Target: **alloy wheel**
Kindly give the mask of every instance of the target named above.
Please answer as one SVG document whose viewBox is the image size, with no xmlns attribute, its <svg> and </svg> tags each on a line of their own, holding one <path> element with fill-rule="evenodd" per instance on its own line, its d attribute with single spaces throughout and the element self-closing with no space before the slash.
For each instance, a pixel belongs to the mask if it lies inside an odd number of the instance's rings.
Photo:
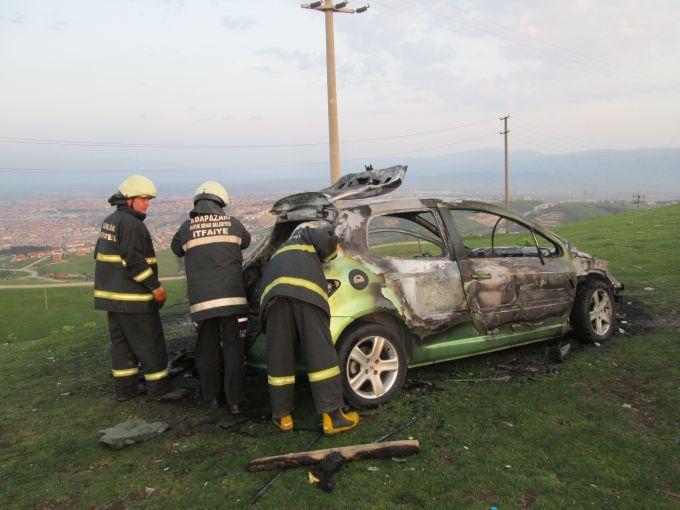
<svg viewBox="0 0 680 510">
<path fill-rule="evenodd" d="M 596 289 L 592 294 L 589 309 L 589 318 L 592 329 L 599 336 L 605 336 L 613 324 L 613 308 L 611 299 L 609 293 L 603 289 Z"/>
<path fill-rule="evenodd" d="M 349 353 L 346 367 L 348 384 L 356 394 L 367 399 L 377 399 L 390 391 L 396 382 L 399 370 L 399 361 L 396 349 L 390 340 L 381 336 L 369 336 L 359 340 Z"/>
</svg>

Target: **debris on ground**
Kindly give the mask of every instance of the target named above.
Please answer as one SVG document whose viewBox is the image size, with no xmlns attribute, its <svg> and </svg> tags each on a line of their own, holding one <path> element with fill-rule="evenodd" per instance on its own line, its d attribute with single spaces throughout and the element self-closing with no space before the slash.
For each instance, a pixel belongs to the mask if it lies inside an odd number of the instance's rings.
<svg viewBox="0 0 680 510">
<path fill-rule="evenodd" d="M 558 342 L 551 345 L 546 348 L 546 354 L 549 360 L 554 363 L 563 363 L 571 348 L 571 343 Z"/>
<path fill-rule="evenodd" d="M 157 436 L 170 429 L 169 424 L 162 422 L 157 422 L 149 423 L 143 420 L 135 419 L 120 423 L 113 427 L 100 430 L 98 433 L 105 434 L 98 440 L 109 447 L 116 450 L 135 444 L 143 442 Z"/>
<path fill-rule="evenodd" d="M 322 461 L 320 462 L 308 472 L 308 477 L 311 484 L 317 484 L 320 489 L 326 492 L 331 492 L 334 488 L 334 483 L 332 480 L 332 476 L 342 468 L 346 461 L 342 454 L 338 451 L 334 451 L 324 457 Z"/>
<path fill-rule="evenodd" d="M 255 459 L 247 463 L 246 468 L 249 472 L 254 472 L 275 469 L 283 469 L 306 465 L 319 464 L 328 454 L 337 453 L 341 455 L 345 462 L 374 458 L 387 458 L 405 456 L 415 454 L 420 451 L 420 445 L 418 440 L 403 440 L 380 443 L 372 443 L 320 450 L 292 453 Z"/>
<path fill-rule="evenodd" d="M 553 366 L 542 363 L 520 362 L 514 360 L 504 364 L 497 365 L 496 368 L 502 370 L 509 372 L 521 374 L 540 374 L 544 373 L 551 374 L 557 374 L 558 370 Z"/>
<path fill-rule="evenodd" d="M 490 378 L 476 378 L 478 379 L 473 378 L 461 379 L 447 379 L 447 381 L 452 382 L 475 382 L 473 383 L 482 382 L 508 382 L 511 380 L 511 376 L 507 375 L 507 376 L 496 377 Z"/>
<path fill-rule="evenodd" d="M 157 488 L 145 487 L 144 490 L 144 498 L 147 499 L 148 499 L 155 493 L 156 489 Z"/>
<path fill-rule="evenodd" d="M 422 395 L 438 390 L 434 384 L 426 381 L 408 378 L 402 387 L 403 390 L 416 395 Z"/>
</svg>

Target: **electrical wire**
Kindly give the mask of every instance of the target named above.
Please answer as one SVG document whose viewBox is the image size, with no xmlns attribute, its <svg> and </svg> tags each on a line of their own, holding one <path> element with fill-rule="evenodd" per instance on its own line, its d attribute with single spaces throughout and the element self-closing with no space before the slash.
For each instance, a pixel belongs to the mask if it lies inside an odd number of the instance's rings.
<svg viewBox="0 0 680 510">
<path fill-rule="evenodd" d="M 557 44 L 532 34 L 525 34 L 505 25 L 485 19 L 479 19 L 478 21 L 490 26 L 499 28 L 513 35 L 522 37 L 528 40 L 533 40 L 554 48 L 563 52 L 571 54 L 581 59 L 589 61 L 597 65 L 606 67 L 615 73 L 627 73 L 631 76 L 648 80 L 648 76 L 630 69 L 614 67 L 614 64 L 606 60 L 591 56 Z M 479 13 L 456 5 L 447 5 L 451 8 L 480 18 Z"/>
<path fill-rule="evenodd" d="M 496 133 L 485 134 L 456 141 L 409 150 L 377 155 L 348 158 L 343 159 L 342 162 L 363 161 L 374 161 L 378 159 L 429 151 L 444 148 L 490 137 L 496 135 Z M 58 174 L 100 174 L 113 173 L 125 171 L 124 169 L 90 170 L 70 170 L 38 168 L 0 168 L 0 173 L 14 173 L 37 174 L 49 173 Z M 261 169 L 272 168 L 325 165 L 329 162 L 325 161 L 304 162 L 258 165 L 243 165 L 209 169 L 191 169 L 191 171 L 198 172 L 215 172 L 231 170 Z M 148 173 L 164 173 L 183 172 L 188 169 L 160 170 L 143 170 L 139 170 Z"/>
<path fill-rule="evenodd" d="M 554 138 L 561 139 L 589 146 L 593 148 L 606 149 L 612 149 L 612 147 L 602 144 L 569 135 L 556 130 L 553 128 L 547 128 L 539 125 L 533 122 L 517 116 L 513 117 L 513 122 L 519 122 L 524 128 L 528 130 L 545 134 Z"/>
<path fill-rule="evenodd" d="M 458 25 L 469 28 L 486 34 L 513 46 L 509 48 L 513 51 L 554 64 L 561 67 L 567 65 L 573 67 L 578 67 L 599 74 L 605 74 L 621 78 L 621 74 L 619 70 L 611 67 L 604 67 L 601 65 L 595 65 L 567 55 L 562 55 L 518 41 L 515 41 L 506 36 L 501 35 L 483 27 L 477 26 L 443 14 L 432 9 L 426 6 L 420 5 L 419 7 L 435 15 L 439 18 L 444 19 Z M 399 12 L 405 15 L 419 20 L 431 25 L 436 26 L 454 33 L 458 33 L 449 26 L 415 14 L 411 12 L 389 5 L 384 4 L 383 7 Z M 676 89 L 679 84 L 673 83 L 664 86 Z M 407 4 L 406 0 L 395 0 L 403 4 Z M 647 80 L 641 84 L 648 85 L 651 83 Z M 646 75 L 641 77 L 646 80 Z M 660 84 L 654 82 L 655 86 Z"/>
<path fill-rule="evenodd" d="M 120 142 L 107 142 L 52 139 L 11 137 L 0 137 L 0 143 L 8 143 L 69 146 L 135 149 L 235 149 L 261 149 L 284 148 L 296 148 L 328 145 L 328 142 L 317 142 L 285 144 L 237 145 L 178 144 L 163 144 Z M 492 122 L 497 119 L 487 119 L 459 125 L 432 130 L 396 135 L 369 138 L 342 140 L 343 144 L 393 140 L 447 132 Z"/>
</svg>

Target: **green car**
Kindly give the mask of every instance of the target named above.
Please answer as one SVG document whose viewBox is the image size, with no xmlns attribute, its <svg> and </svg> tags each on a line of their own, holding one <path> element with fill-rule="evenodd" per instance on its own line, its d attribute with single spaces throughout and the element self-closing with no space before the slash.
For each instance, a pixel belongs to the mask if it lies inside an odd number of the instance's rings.
<svg viewBox="0 0 680 510">
<path fill-rule="evenodd" d="M 299 193 L 280 200 L 271 209 L 278 219 L 267 237 L 250 254 L 244 263 L 246 286 L 252 305 L 248 344 L 248 364 L 265 368 L 264 340 L 257 323 L 259 283 L 267 261 L 300 222 L 314 220 L 331 222 L 340 240 L 339 257 L 324 265 L 331 312 L 331 334 L 338 352 L 346 396 L 355 406 L 374 407 L 394 398 L 404 382 L 408 368 L 452 360 L 555 338 L 574 330 L 577 339 L 592 342 L 607 340 L 615 326 L 615 305 L 624 287 L 609 273 L 606 262 L 579 251 L 566 240 L 510 211 L 483 202 L 412 198 L 388 200 L 374 198 L 399 187 L 406 173 L 405 166 L 346 175 L 334 185 L 318 192 Z M 299 359 L 299 370 L 304 370 L 304 359 Z"/>
</svg>

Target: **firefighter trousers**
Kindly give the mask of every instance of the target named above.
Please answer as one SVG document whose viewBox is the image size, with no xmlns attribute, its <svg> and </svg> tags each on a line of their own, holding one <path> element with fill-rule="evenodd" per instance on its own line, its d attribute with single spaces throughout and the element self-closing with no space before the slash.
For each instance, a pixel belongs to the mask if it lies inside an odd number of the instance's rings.
<svg viewBox="0 0 680 510">
<path fill-rule="evenodd" d="M 330 320 L 327 314 L 317 306 L 293 298 L 276 297 L 270 305 L 266 315 L 266 354 L 268 373 L 268 381 L 273 418 L 277 419 L 292 413 L 294 401 L 295 367 L 295 349 L 299 346 L 304 352 L 313 397 L 317 413 L 327 412 L 341 408 L 344 404 L 338 357 L 332 342 L 329 325 Z"/>
<path fill-rule="evenodd" d="M 129 397 L 137 395 L 138 387 L 138 367 L 140 363 L 144 374 L 148 396 L 153 397 L 158 397 L 172 390 L 172 384 L 168 377 L 168 361 L 164 334 L 159 313 L 157 311 L 148 313 L 130 313 L 108 312 L 108 321 L 111 346 L 112 371 L 116 382 L 116 393 L 118 397 Z"/>
<path fill-rule="evenodd" d="M 224 392 L 228 405 L 241 404 L 243 397 L 243 386 L 245 345 L 244 340 L 239 337 L 239 329 L 237 316 L 226 316 L 207 319 L 198 323 L 198 332 L 196 344 L 196 361 L 201 383 L 203 398 L 207 400 L 217 399 L 222 391 L 220 344 L 224 362 Z"/>
</svg>

